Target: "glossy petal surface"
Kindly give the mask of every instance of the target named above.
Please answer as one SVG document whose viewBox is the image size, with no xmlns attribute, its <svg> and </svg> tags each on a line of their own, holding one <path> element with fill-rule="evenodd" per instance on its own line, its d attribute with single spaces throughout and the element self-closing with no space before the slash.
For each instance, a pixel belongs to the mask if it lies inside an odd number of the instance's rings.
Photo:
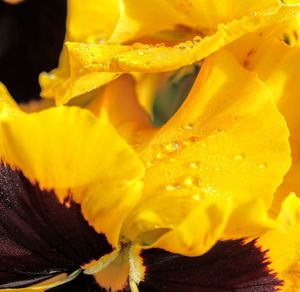
<svg viewBox="0 0 300 292">
<path fill-rule="evenodd" d="M 22 170 L 25 176 L 32 182 L 37 182 L 44 189 L 55 189 L 57 197 L 62 201 L 69 195 L 68 189 L 71 189 L 72 197 L 77 203 L 81 203 L 84 217 L 100 233 L 105 232 L 109 240 L 114 246 L 118 246 L 118 238 L 123 219 L 137 202 L 139 198 L 141 186 L 140 180 L 143 174 L 143 167 L 137 155 L 125 141 L 120 137 L 104 115 L 98 118 L 92 115 L 89 111 L 74 107 L 57 107 L 31 114 L 22 114 L 15 118 L 3 118 L 0 122 L 1 148 L 0 147 L 1 158 L 7 163 Z"/>
<path fill-rule="evenodd" d="M 282 226 L 287 226 L 284 228 L 280 228 L 268 232 L 260 237 L 257 243 L 257 245 L 269 250 L 267 254 L 270 260 L 270 267 L 277 272 L 278 276 L 284 281 L 284 285 L 282 291 L 288 292 L 297 291 L 300 285 L 299 276 L 299 270 L 300 266 L 299 262 L 300 254 L 299 250 L 300 244 L 300 201 L 293 193 L 284 200 L 278 219 L 278 223 Z"/>
<path fill-rule="evenodd" d="M 278 23 L 294 17 L 299 13 L 299 7 L 282 7 L 277 11 L 263 11 L 234 20 L 225 24 L 219 25 L 215 33 L 209 36 L 204 37 L 198 36 L 191 40 L 173 46 L 153 45 L 137 43 L 132 45 L 106 44 L 67 43 L 68 53 L 64 54 L 60 68 L 49 75 L 41 75 L 42 96 L 47 97 L 55 97 L 57 104 L 65 103 L 74 97 L 94 89 L 114 79 L 122 72 L 140 72 L 149 73 L 170 71 L 199 61 L 216 51 L 220 48 L 249 32 Z"/>
<path fill-rule="evenodd" d="M 218 228 L 225 227 L 228 216 L 227 213 L 232 207 L 231 216 L 238 216 L 240 207 L 248 211 L 261 209 L 260 215 L 253 227 L 251 222 L 243 226 L 240 220 L 235 220 L 229 225 L 228 234 L 236 236 L 247 233 L 255 234 L 255 225 L 268 226 L 266 211 L 270 206 L 274 190 L 280 183 L 290 164 L 288 138 L 288 132 L 284 121 L 278 110 L 272 97 L 261 82 L 253 75 L 244 69 L 227 53 L 223 51 L 207 59 L 189 96 L 180 109 L 170 121 L 155 133 L 141 149 L 140 155 L 147 167 L 145 178 L 144 194 L 141 202 L 129 217 L 125 226 L 125 235 L 134 240 L 138 234 L 160 228 L 178 228 L 182 234 L 182 247 L 173 245 L 170 239 L 164 241 L 163 249 L 194 255 L 204 252 L 209 247 L 195 242 L 200 242 L 192 230 L 201 226 L 200 219 L 204 213 L 200 210 L 198 225 L 196 216 L 188 223 L 188 214 L 193 210 L 208 208 L 212 213 L 208 222 L 216 220 Z M 211 228 L 211 244 L 220 233 Z M 202 231 L 210 231 L 209 224 Z M 210 208 L 216 202 L 217 206 Z M 223 204 L 226 208 L 219 208 Z"/>
<path fill-rule="evenodd" d="M 275 100 L 280 111 L 286 120 L 290 133 L 290 139 L 292 154 L 292 166 L 285 178 L 283 183 L 279 188 L 276 194 L 272 211 L 275 215 L 280 210 L 280 206 L 284 198 L 291 192 L 300 193 L 299 175 L 300 165 L 300 139 L 299 128 L 300 124 L 299 119 L 300 108 L 299 103 L 299 84 L 298 80 L 300 67 L 300 49 L 297 47 L 290 47 L 281 41 L 267 38 L 262 40 L 260 46 L 256 43 L 237 42 L 234 46 L 234 53 L 241 64 L 246 65 L 247 69 L 257 73 L 259 78 L 263 81 Z M 245 47 L 244 51 L 252 52 L 245 57 L 237 53 L 237 47 Z"/>
<path fill-rule="evenodd" d="M 142 167 L 132 150 L 119 136 L 103 115 L 99 120 L 87 111 L 74 107 L 58 107 L 35 113 L 21 116 L 15 119 L 2 119 L 0 123 L 1 133 L 1 158 L 12 165 L 20 168 L 29 179 L 38 181 L 42 188 L 64 189 L 69 188 L 82 187 L 96 180 L 128 180 L 133 179 L 141 174 Z M 120 166 L 119 161 L 123 162 Z"/>
<path fill-rule="evenodd" d="M 241 18 L 246 15 L 249 15 L 266 10 L 274 10 L 280 6 L 280 1 L 276 0 L 260 1 L 244 1 L 236 2 L 229 0 L 223 1 L 191 0 L 187 1 L 179 0 L 172 1 L 168 0 L 161 1 L 157 0 L 149 2 L 134 0 L 122 0 L 120 3 L 120 18 L 112 35 L 110 41 L 120 43 L 132 39 L 153 34 L 165 30 L 176 30 L 176 26 L 183 26 L 195 31 L 203 35 L 211 34 L 215 32 L 219 23 L 226 23 L 232 20 Z M 152 21 L 154 17 L 157 21 Z"/>
</svg>

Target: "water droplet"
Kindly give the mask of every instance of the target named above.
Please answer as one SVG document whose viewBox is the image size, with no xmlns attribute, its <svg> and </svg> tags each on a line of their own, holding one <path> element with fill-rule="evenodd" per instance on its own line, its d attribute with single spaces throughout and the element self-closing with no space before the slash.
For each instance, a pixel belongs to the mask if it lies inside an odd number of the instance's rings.
<svg viewBox="0 0 300 292">
<path fill-rule="evenodd" d="M 194 177 L 193 180 L 193 185 L 197 187 L 200 187 L 202 185 L 201 181 L 199 177 Z"/>
<path fill-rule="evenodd" d="M 135 49 L 139 49 L 145 46 L 144 45 L 144 44 L 138 42 L 136 43 L 135 43 L 131 46 Z"/>
<path fill-rule="evenodd" d="M 198 201 L 201 199 L 201 196 L 198 194 L 194 195 L 193 194 L 192 199 Z"/>
<path fill-rule="evenodd" d="M 204 193 L 207 194 L 211 195 L 212 194 L 217 193 L 217 192 L 214 188 L 210 186 L 206 186 L 203 190 Z"/>
<path fill-rule="evenodd" d="M 184 126 L 185 131 L 186 130 L 192 130 L 193 129 L 195 125 L 192 123 L 190 123 Z"/>
<path fill-rule="evenodd" d="M 194 36 L 193 42 L 196 43 L 200 43 L 202 39 L 200 36 L 196 36 L 195 38 Z"/>
<path fill-rule="evenodd" d="M 243 160 L 245 158 L 245 154 L 238 154 L 240 155 L 237 155 L 233 158 L 236 160 Z"/>
<path fill-rule="evenodd" d="M 193 178 L 191 177 L 187 177 L 184 181 L 185 186 L 192 186 L 193 184 Z"/>
<path fill-rule="evenodd" d="M 191 136 L 189 139 L 189 141 L 193 143 L 199 141 L 199 137 L 195 136 Z"/>
<path fill-rule="evenodd" d="M 199 162 L 192 162 L 189 164 L 190 168 L 197 169 L 200 167 L 201 163 Z"/>
<path fill-rule="evenodd" d="M 188 177 L 184 179 L 183 184 L 187 187 L 200 187 L 202 185 L 201 181 L 199 177 Z"/>
<path fill-rule="evenodd" d="M 186 43 L 180 43 L 175 47 L 180 50 L 185 50 L 187 48 L 185 44 Z"/>
<path fill-rule="evenodd" d="M 151 161 L 147 161 L 146 164 L 147 168 L 148 167 L 154 166 L 153 165 Z"/>
<path fill-rule="evenodd" d="M 187 48 L 193 48 L 194 47 L 194 43 L 191 41 L 187 41 L 185 44 Z"/>
<path fill-rule="evenodd" d="M 179 183 L 173 183 L 175 184 L 168 185 L 166 186 L 166 190 L 171 191 L 173 191 L 182 187 L 181 186 Z"/>
<path fill-rule="evenodd" d="M 261 169 L 266 169 L 267 167 L 267 163 L 261 163 L 257 166 Z"/>
<path fill-rule="evenodd" d="M 161 160 L 163 157 L 162 153 L 160 152 L 159 151 L 156 155 L 156 159 Z"/>
<path fill-rule="evenodd" d="M 164 147 L 166 151 L 171 152 L 178 151 L 179 149 L 179 144 L 176 140 L 175 142 L 168 144 Z"/>
<path fill-rule="evenodd" d="M 163 43 L 162 43 L 155 44 L 155 47 L 160 48 L 161 47 L 165 47 L 165 44 Z"/>
</svg>

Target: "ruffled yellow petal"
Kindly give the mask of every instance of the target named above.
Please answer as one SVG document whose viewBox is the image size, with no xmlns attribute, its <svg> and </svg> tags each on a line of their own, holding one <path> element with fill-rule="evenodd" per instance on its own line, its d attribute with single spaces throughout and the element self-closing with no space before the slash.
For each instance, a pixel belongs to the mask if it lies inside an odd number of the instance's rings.
<svg viewBox="0 0 300 292">
<path fill-rule="evenodd" d="M 25 114 L 14 119 L 0 119 L 0 133 L 1 139 L 0 157 L 6 162 L 19 168 L 30 179 L 39 183 L 42 188 L 53 189 L 63 189 L 84 187 L 88 184 L 97 181 L 126 181 L 140 177 L 143 171 L 142 165 L 134 152 L 120 137 L 104 115 L 97 119 L 89 111 L 74 107 L 58 107 L 31 114 Z"/>
<path fill-rule="evenodd" d="M 176 30 L 176 26 L 184 26 L 197 32 L 202 35 L 213 34 L 216 30 L 219 23 L 226 23 L 235 19 L 238 19 L 246 15 L 250 15 L 261 11 L 274 9 L 279 7 L 281 3 L 279 0 L 258 1 L 260 0 L 235 1 L 227 0 L 223 1 L 191 0 L 187 1 L 181 0 L 155 0 L 150 2 L 134 0 L 122 0 L 120 3 L 120 17 L 113 33 L 110 39 L 111 42 L 119 43 L 144 36 L 151 35 L 158 32 L 166 30 Z"/>
<path fill-rule="evenodd" d="M 135 180 L 120 182 L 116 181 L 112 182 L 107 182 L 103 181 L 94 185 L 90 186 L 87 190 L 77 201 L 80 202 L 82 212 L 86 220 L 94 227 L 97 232 L 105 234 L 108 240 L 114 247 L 119 248 L 120 238 L 119 238 L 122 226 L 125 219 L 139 201 L 142 189 L 142 182 Z M 122 167 L 122 164 L 127 162 L 120 159 L 115 167 Z"/>
<path fill-rule="evenodd" d="M 79 0 L 68 0 L 68 12 L 66 30 L 66 41 L 74 41 L 88 43 L 101 43 L 109 37 L 113 31 L 116 23 L 119 18 L 119 0 L 101 0 L 101 4 L 98 0 L 87 0 L 84 4 Z M 42 89 L 41 96 L 47 98 L 51 98 L 65 95 L 67 90 L 69 90 L 69 95 L 74 96 L 80 95 L 82 92 L 86 92 L 109 82 L 118 76 L 116 74 L 102 73 L 104 74 L 94 73 L 89 75 L 76 81 L 76 84 L 70 80 L 69 63 L 69 57 L 66 48 L 64 48 L 60 57 L 59 67 L 53 70 L 49 73 L 42 73 L 40 76 L 40 82 Z M 69 101 L 57 99 L 58 103 L 62 104 Z M 74 88 L 71 90 L 68 88 Z"/>
<path fill-rule="evenodd" d="M 99 95 L 92 100 L 88 107 L 94 114 L 98 116 L 104 113 L 109 117 L 110 121 L 118 131 L 125 139 L 133 144 L 136 138 L 132 135 L 140 130 L 152 128 L 151 121 L 148 115 L 138 103 L 137 99 L 137 95 L 135 91 L 135 81 L 130 75 L 124 75 L 119 78 L 109 83 Z"/>
<path fill-rule="evenodd" d="M 253 206 L 268 209 L 271 203 L 275 189 L 281 182 L 283 177 L 290 165 L 288 137 L 288 131 L 284 121 L 277 108 L 273 99 L 263 84 L 253 75 L 239 65 L 230 54 L 223 51 L 207 59 L 189 96 L 181 108 L 167 124 L 157 131 L 140 154 L 147 168 L 145 179 L 144 195 L 141 202 L 129 217 L 125 224 L 124 234 L 133 240 L 140 234 L 156 229 L 170 229 L 175 228 L 189 215 L 192 210 L 208 201 L 230 201 L 234 209 L 256 200 L 261 200 L 263 205 L 252 204 Z M 243 233 L 255 233 L 255 228 L 249 224 L 249 230 L 241 228 L 244 220 L 238 215 L 239 220 L 232 222 L 231 232 L 238 236 L 237 231 L 242 229 Z M 186 235 L 198 241 L 195 230 L 191 233 L 192 228 L 185 228 Z M 261 215 L 258 219 L 260 227 L 266 223 L 266 218 Z M 190 249 L 179 251 L 185 254 L 193 254 Z M 197 224 L 193 223 L 195 229 Z"/>
<path fill-rule="evenodd" d="M 228 218 L 230 214 L 231 210 L 230 202 L 223 201 L 211 203 L 207 201 L 200 204 L 189 213 L 179 225 L 159 238 L 150 248 L 156 247 L 164 249 L 174 253 L 185 254 L 191 256 L 195 256 L 203 254 L 209 250 L 221 237 L 228 222 Z M 176 205 L 171 207 L 176 209 Z"/>
<path fill-rule="evenodd" d="M 88 42 L 100 42 L 108 38 L 112 33 L 119 18 L 119 0 L 85 0 L 84 3 L 80 0 L 68 0 L 67 34 L 67 40 L 79 41 Z"/>
<path fill-rule="evenodd" d="M 45 98 L 55 98 L 56 103 L 59 105 L 67 103 L 71 99 L 84 93 L 89 92 L 101 86 L 106 84 L 115 79 L 121 74 L 117 73 L 103 72 L 91 72 L 83 74 L 76 74 L 70 73 L 69 57 L 68 53 L 65 48 L 60 59 L 60 63 L 59 68 L 55 69 L 49 73 L 41 73 L 39 77 L 39 81 L 42 88 L 41 96 Z M 81 68 L 77 67 L 80 72 Z"/>
<path fill-rule="evenodd" d="M 298 291 L 300 286 L 299 272 L 300 266 L 300 199 L 293 194 L 289 195 L 282 204 L 282 208 L 277 220 L 278 224 L 281 228 L 272 230 L 266 233 L 259 238 L 257 244 L 265 250 L 268 250 L 268 255 L 270 262 L 270 268 L 278 274 L 278 278 L 284 281 L 281 291 L 289 292 Z"/>
<path fill-rule="evenodd" d="M 172 46 L 157 46 L 145 44 L 122 45 L 114 44 L 99 44 L 67 43 L 69 55 L 69 59 L 64 62 L 58 72 L 49 75 L 41 75 L 42 96 L 47 97 L 55 97 L 58 103 L 65 103 L 76 96 L 96 88 L 115 78 L 122 72 L 143 72 L 148 73 L 169 71 L 174 70 L 186 65 L 192 64 L 206 57 L 217 50 L 248 32 L 255 31 L 263 27 L 267 27 L 271 28 L 274 23 L 281 23 L 296 16 L 300 12 L 300 7 L 287 7 L 283 6 L 275 14 L 274 11 L 263 12 L 241 18 L 218 26 L 216 32 L 210 36 L 202 37 L 195 37 L 193 41 L 189 41 Z M 57 74 L 63 72 L 63 74 Z"/>
<path fill-rule="evenodd" d="M 255 72 L 272 94 L 277 104 L 280 111 L 285 117 L 290 133 L 290 141 L 292 153 L 292 166 L 278 190 L 275 196 L 274 205 L 271 211 L 275 214 L 279 211 L 281 203 L 288 193 L 293 192 L 300 193 L 300 178 L 299 174 L 300 168 L 300 158 L 299 151 L 300 147 L 299 118 L 300 111 L 299 102 L 299 91 L 300 89 L 298 80 L 300 67 L 300 47 L 290 47 L 283 42 L 275 39 L 268 38 L 261 39 L 260 43 L 247 43 L 239 41 L 231 48 L 238 60 L 242 64 L 248 69 Z M 252 52 L 245 55 L 237 52 L 244 46 L 244 51 Z"/>
<path fill-rule="evenodd" d="M 231 22 L 225 25 L 220 25 L 216 33 L 211 36 L 200 38 L 195 38 L 193 42 L 189 41 L 173 47 L 153 46 L 142 44 L 134 44 L 133 46 L 113 45 L 92 45 L 76 43 L 68 43 L 67 45 L 69 50 L 71 62 L 71 72 L 78 73 L 79 69 L 90 71 L 138 72 L 154 72 L 174 70 L 185 65 L 191 64 L 204 58 L 221 47 L 247 33 L 272 24 L 281 22 L 296 16 L 299 12 L 300 7 L 296 6 L 294 7 L 283 7 L 274 14 L 259 14 L 246 17 Z"/>
<path fill-rule="evenodd" d="M 55 190 L 58 197 L 62 202 L 70 193 L 76 202 L 81 204 L 81 210 L 84 217 L 94 228 L 97 232 L 105 234 L 108 240 L 115 248 L 119 248 L 119 237 L 123 221 L 139 200 L 142 186 L 141 179 L 143 175 L 143 166 L 137 155 L 125 141 L 117 134 L 116 130 L 112 127 L 104 113 L 98 119 L 88 111 L 74 107 L 57 107 L 30 114 L 22 114 L 15 118 L 1 118 L 0 123 L 0 156 L 2 160 L 12 166 L 20 169 L 32 182 L 36 182 L 43 188 Z"/>
</svg>

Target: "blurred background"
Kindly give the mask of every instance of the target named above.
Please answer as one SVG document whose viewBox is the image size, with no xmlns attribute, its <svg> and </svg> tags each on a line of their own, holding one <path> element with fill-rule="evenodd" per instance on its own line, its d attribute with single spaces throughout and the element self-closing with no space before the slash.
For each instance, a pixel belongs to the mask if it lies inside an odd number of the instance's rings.
<svg viewBox="0 0 300 292">
<path fill-rule="evenodd" d="M 67 0 L 0 0 L 0 81 L 4 83 L 14 98 L 19 102 L 25 102 L 35 99 L 39 99 L 40 88 L 38 81 L 39 74 L 43 71 L 49 71 L 58 65 L 59 54 L 63 45 L 65 30 L 65 26 L 67 6 Z"/>
</svg>

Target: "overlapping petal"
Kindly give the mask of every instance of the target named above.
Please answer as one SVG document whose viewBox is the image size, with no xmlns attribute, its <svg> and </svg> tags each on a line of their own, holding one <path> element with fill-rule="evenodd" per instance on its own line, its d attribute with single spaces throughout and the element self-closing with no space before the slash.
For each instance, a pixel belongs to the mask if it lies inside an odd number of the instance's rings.
<svg viewBox="0 0 300 292">
<path fill-rule="evenodd" d="M 197 80 L 189 96 L 181 108 L 167 124 L 153 134 L 143 147 L 139 147 L 140 155 L 147 167 L 144 183 L 144 190 L 142 200 L 126 221 L 123 233 L 134 241 L 142 233 L 146 234 L 156 229 L 166 230 L 175 229 L 165 235 L 169 239 L 164 241 L 162 236 L 159 241 L 164 243 L 162 247 L 171 251 L 191 255 L 200 254 L 207 250 L 193 231 L 198 223 L 205 235 L 201 219 L 207 223 L 207 232 L 215 233 L 214 241 L 221 233 L 215 230 L 212 221 L 218 222 L 217 227 L 226 226 L 226 233 L 231 236 L 253 235 L 270 226 L 266 213 L 271 204 L 274 192 L 280 183 L 290 164 L 288 138 L 288 131 L 284 121 L 267 89 L 255 76 L 241 67 L 230 54 L 223 51 L 207 59 Z M 242 222 L 238 219 L 245 211 L 250 214 L 263 214 L 256 219 Z M 227 212 L 230 208 L 231 223 L 227 226 Z M 202 216 L 210 213 L 209 220 L 204 220 Z M 198 213 L 199 222 L 197 219 L 197 208 L 203 210 Z M 180 245 L 173 245 L 176 240 L 180 241 Z M 176 238 L 180 234 L 181 241 Z M 187 216 L 192 216 L 190 221 Z M 173 207 L 169 207 L 171 201 Z M 170 238 L 174 232 L 174 237 Z"/>
<path fill-rule="evenodd" d="M 295 192 L 298 194 L 300 190 L 299 179 L 300 156 L 299 155 L 300 144 L 299 127 L 299 117 L 300 109 L 298 100 L 299 92 L 298 73 L 300 69 L 300 51 L 297 46 L 293 47 L 289 46 L 282 41 L 270 38 L 266 38 L 260 45 L 254 42 L 247 42 L 245 39 L 233 44 L 229 49 L 233 52 L 239 62 L 249 70 L 255 72 L 271 93 L 280 111 L 285 116 L 290 133 L 290 141 L 292 152 L 292 166 L 276 193 L 272 210 L 274 216 L 280 209 L 281 204 L 285 197 L 291 192 Z"/>
<path fill-rule="evenodd" d="M 89 111 L 74 107 L 57 107 L 30 114 L 22 114 L 12 119 L 2 118 L 0 123 L 1 146 L 0 151 L 2 160 L 11 166 L 21 170 L 33 183 L 38 183 L 42 188 L 55 189 L 57 195 L 62 202 L 68 197 L 70 189 L 75 202 L 82 203 L 82 212 L 87 221 L 94 226 L 99 233 L 107 232 L 106 236 L 116 248 L 118 244 L 118 238 L 122 221 L 137 202 L 139 197 L 141 186 L 140 180 L 143 174 L 143 167 L 137 156 L 131 148 L 117 133 L 103 114 L 100 118 L 94 117 Z M 114 229 L 110 226 L 115 223 Z"/>
<path fill-rule="evenodd" d="M 130 75 L 124 75 L 119 78 L 111 82 L 101 91 L 92 100 L 87 107 L 97 116 L 101 116 L 101 114 L 106 114 L 112 124 L 125 139 L 133 145 L 137 139 L 136 133 L 139 131 L 152 130 L 152 124 L 149 116 L 144 109 L 140 106 L 135 89 L 136 82 Z"/>
<path fill-rule="evenodd" d="M 300 252 L 299 254 L 300 240 L 300 219 L 299 215 L 300 207 L 300 201 L 295 194 L 290 194 L 284 201 L 279 215 L 277 219 L 279 226 L 285 226 L 285 228 L 281 228 L 275 229 L 264 234 L 260 237 L 257 243 L 258 245 L 263 247 L 263 249 L 268 250 L 268 255 L 270 262 L 270 267 L 278 274 L 279 278 L 283 280 L 284 285 L 282 291 L 290 292 L 298 290 L 300 285 L 299 278 L 299 260 Z"/>
<path fill-rule="evenodd" d="M 217 30 L 217 26 L 221 23 L 226 23 L 244 16 L 266 10 L 272 11 L 279 7 L 281 3 L 277 0 L 259 1 L 244 1 L 236 2 L 228 0 L 220 2 L 221 1 L 191 0 L 187 1 L 179 0 L 173 1 L 167 0 L 159 1 L 143 2 L 135 0 L 122 0 L 120 3 L 120 16 L 110 40 L 115 43 L 119 43 L 145 36 L 154 34 L 165 30 L 176 31 L 176 27 L 183 26 L 201 35 L 207 35 L 212 34 Z M 155 17 L 156 21 L 152 21 Z"/>
<path fill-rule="evenodd" d="M 40 80 L 42 88 L 42 96 L 47 97 L 55 97 L 57 104 L 65 103 L 77 96 L 100 86 L 117 77 L 121 72 L 139 72 L 148 73 L 169 71 L 174 70 L 183 66 L 197 62 L 211 54 L 215 51 L 238 38 L 248 32 L 255 31 L 263 27 L 272 27 L 273 24 L 283 22 L 296 16 L 299 12 L 299 7 L 288 7 L 284 6 L 277 10 L 273 10 L 259 11 L 255 14 L 242 17 L 231 21 L 224 24 L 220 24 L 212 35 L 202 37 L 198 36 L 191 40 L 171 46 L 145 44 L 137 43 L 132 45 L 108 44 L 67 43 L 69 57 L 65 51 L 60 68 L 49 75 L 42 74 Z"/>
<path fill-rule="evenodd" d="M 91 42 L 99 42 L 102 40 L 108 39 L 112 33 L 119 18 L 119 0 L 88 0 L 83 3 L 82 1 L 78 0 L 69 0 L 68 3 L 67 34 L 66 39 L 74 41 Z"/>
</svg>

